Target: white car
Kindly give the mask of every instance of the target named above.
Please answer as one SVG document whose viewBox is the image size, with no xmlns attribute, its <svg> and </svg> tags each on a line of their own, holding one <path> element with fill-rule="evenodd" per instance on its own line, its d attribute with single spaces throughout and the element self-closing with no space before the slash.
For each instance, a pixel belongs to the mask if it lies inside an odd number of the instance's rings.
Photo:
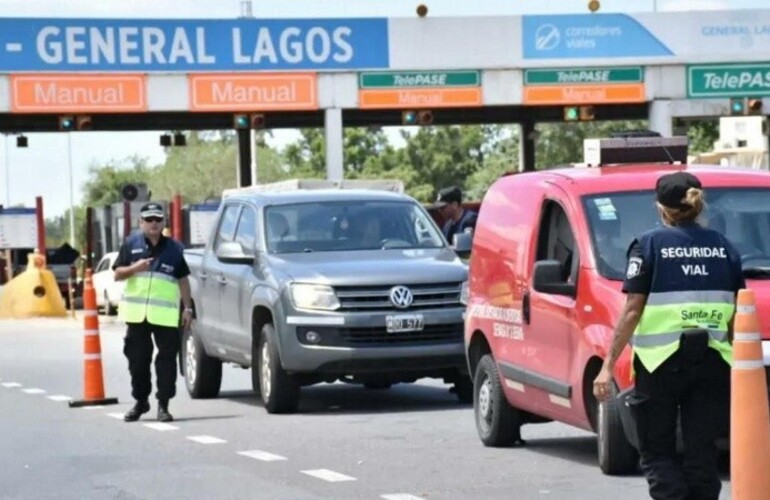
<svg viewBox="0 0 770 500">
<path fill-rule="evenodd" d="M 92 279 L 96 297 L 97 308 L 104 308 L 106 315 L 112 315 L 116 314 L 119 302 L 122 298 L 125 286 L 125 281 L 115 281 L 112 267 L 118 255 L 118 252 L 110 252 L 103 257 L 97 266 L 93 274 Z"/>
</svg>

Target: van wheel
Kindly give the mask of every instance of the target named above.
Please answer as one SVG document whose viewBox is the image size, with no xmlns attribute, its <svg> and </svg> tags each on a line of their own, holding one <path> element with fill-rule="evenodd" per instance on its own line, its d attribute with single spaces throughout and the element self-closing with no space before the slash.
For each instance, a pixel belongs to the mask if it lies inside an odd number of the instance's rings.
<svg viewBox="0 0 770 500">
<path fill-rule="evenodd" d="M 460 403 L 465 404 L 470 404 L 474 402 L 474 386 L 472 381 L 468 375 L 460 374 L 455 382 L 454 381 L 453 389 Z"/>
<path fill-rule="evenodd" d="M 619 475 L 632 473 L 636 471 L 639 459 L 637 450 L 629 443 L 624 431 L 617 399 L 617 390 L 613 385 L 613 395 L 609 401 L 598 404 L 597 427 L 597 439 L 599 466 L 603 473 L 609 475 Z"/>
<path fill-rule="evenodd" d="M 263 326 L 260 336 L 258 364 L 261 397 L 268 413 L 291 413 L 297 410 L 299 401 L 300 387 L 297 381 L 282 368 L 278 350 L 276 334 L 273 325 L 267 324 Z"/>
<path fill-rule="evenodd" d="M 485 446 L 496 447 L 510 446 L 515 443 L 518 438 L 520 425 L 518 411 L 509 404 L 504 394 L 496 364 L 491 355 L 487 354 L 482 357 L 477 366 L 473 384 L 473 400 L 476 425 L 479 436 Z"/>
<path fill-rule="evenodd" d="M 207 354 L 200 340 L 189 328 L 183 335 L 182 348 L 185 383 L 189 394 L 193 399 L 206 398 L 213 398 L 219 395 L 222 375 L 222 362 L 218 359 L 212 357 Z"/>
</svg>

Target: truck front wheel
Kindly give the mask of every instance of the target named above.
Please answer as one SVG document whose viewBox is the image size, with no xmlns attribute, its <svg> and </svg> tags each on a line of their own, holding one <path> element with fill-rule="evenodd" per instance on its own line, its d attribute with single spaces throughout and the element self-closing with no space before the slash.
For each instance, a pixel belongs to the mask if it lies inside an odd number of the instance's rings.
<svg viewBox="0 0 770 500">
<path fill-rule="evenodd" d="M 220 360 L 212 357 L 207 354 L 200 340 L 190 328 L 183 333 L 182 344 L 182 357 L 184 378 L 188 392 L 193 399 L 216 397 L 219 393 L 222 375 L 222 364 Z"/>
<path fill-rule="evenodd" d="M 477 366 L 474 378 L 473 389 L 473 400 L 476 425 L 479 436 L 484 445 L 492 447 L 510 446 L 520 440 L 520 421 L 518 411 L 508 403 L 503 390 L 495 360 L 488 354 L 482 357 Z"/>
<path fill-rule="evenodd" d="M 296 411 L 299 401 L 300 387 L 297 381 L 282 368 L 277 345 L 276 333 L 272 324 L 265 324 L 262 329 L 260 335 L 258 359 L 257 363 L 252 365 L 257 367 L 259 375 L 259 384 L 261 396 L 267 413 L 291 413 Z"/>
</svg>

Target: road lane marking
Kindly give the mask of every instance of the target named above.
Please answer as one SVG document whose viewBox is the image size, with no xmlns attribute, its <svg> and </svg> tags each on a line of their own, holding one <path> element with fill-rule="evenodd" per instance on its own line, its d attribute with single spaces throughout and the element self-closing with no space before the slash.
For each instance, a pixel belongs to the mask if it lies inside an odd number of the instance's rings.
<svg viewBox="0 0 770 500">
<path fill-rule="evenodd" d="M 306 470 L 301 472 L 307 475 L 330 482 L 352 481 L 356 481 L 356 478 L 349 476 L 333 471 L 326 469 L 316 469 L 314 470 Z"/>
<path fill-rule="evenodd" d="M 19 387 L 23 386 L 19 383 L 15 382 L 6 382 L 1 384 L 7 388 L 12 388 Z"/>
<path fill-rule="evenodd" d="M 387 500 L 425 500 L 424 498 L 409 494 L 403 493 L 397 493 L 395 494 L 389 494 L 381 495 L 380 499 L 381 498 Z"/>
<path fill-rule="evenodd" d="M 202 444 L 218 444 L 225 443 L 228 441 L 212 436 L 203 435 L 199 436 L 187 436 L 187 439 Z"/>
<path fill-rule="evenodd" d="M 81 408 L 84 410 L 93 410 L 105 408 L 104 407 L 103 405 L 94 405 L 92 406 L 85 406 Z"/>
<path fill-rule="evenodd" d="M 248 451 L 243 451 L 237 452 L 237 454 L 258 460 L 265 461 L 274 461 L 287 460 L 287 458 L 282 456 L 259 450 L 250 450 Z"/>
<path fill-rule="evenodd" d="M 159 422 L 157 423 L 147 423 L 143 424 L 144 426 L 154 430 L 161 431 L 167 431 L 178 430 L 179 427 L 165 423 Z"/>
<path fill-rule="evenodd" d="M 73 399 L 69 396 L 65 395 L 50 395 L 52 396 L 47 396 L 47 398 L 53 401 L 60 402 L 66 401 L 70 401 Z"/>
<path fill-rule="evenodd" d="M 45 390 L 38 388 L 30 388 L 26 389 L 22 389 L 22 392 L 29 394 L 45 394 L 46 392 Z"/>
<path fill-rule="evenodd" d="M 120 420 L 123 420 L 124 418 L 124 414 L 122 413 L 106 413 L 105 415 L 112 418 Z"/>
</svg>

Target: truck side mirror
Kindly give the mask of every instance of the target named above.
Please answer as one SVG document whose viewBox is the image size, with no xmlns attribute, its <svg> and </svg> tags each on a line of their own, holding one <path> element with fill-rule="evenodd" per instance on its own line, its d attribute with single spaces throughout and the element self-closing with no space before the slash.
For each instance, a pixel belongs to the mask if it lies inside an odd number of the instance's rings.
<svg viewBox="0 0 770 500">
<path fill-rule="evenodd" d="M 576 295 L 576 288 L 575 284 L 566 282 L 562 279 L 563 273 L 563 266 L 561 262 L 557 260 L 543 260 L 535 262 L 533 273 L 533 286 L 536 291 L 544 293 L 569 296 L 574 298 Z"/>
<path fill-rule="evenodd" d="M 457 233 L 453 235 L 452 247 L 457 254 L 462 258 L 467 258 L 470 256 L 472 248 L 472 234 L 463 232 L 464 233 Z"/>
<path fill-rule="evenodd" d="M 255 256 L 246 254 L 241 244 L 237 242 L 223 242 L 218 245 L 215 254 L 217 259 L 224 263 L 241 264 L 253 264 Z"/>
</svg>

